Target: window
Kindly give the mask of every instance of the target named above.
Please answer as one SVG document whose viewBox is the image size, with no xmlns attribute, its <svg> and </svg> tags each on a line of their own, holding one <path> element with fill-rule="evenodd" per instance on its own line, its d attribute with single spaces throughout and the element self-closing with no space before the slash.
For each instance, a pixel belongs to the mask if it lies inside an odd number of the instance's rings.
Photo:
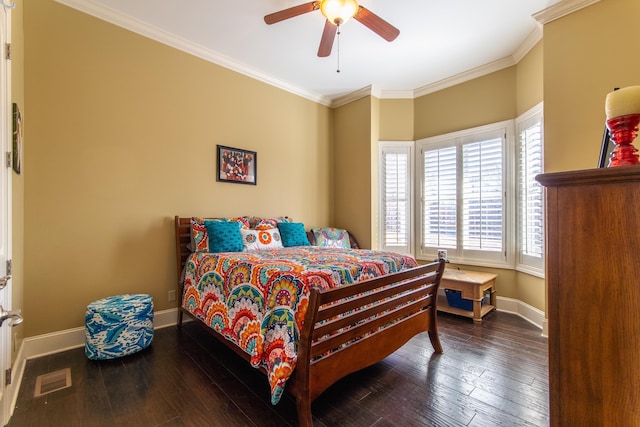
<svg viewBox="0 0 640 427">
<path fill-rule="evenodd" d="M 515 120 L 519 137 L 517 174 L 518 186 L 518 220 L 517 224 L 518 248 L 518 260 L 517 269 L 544 278 L 544 251 L 543 230 L 544 219 L 543 190 L 541 185 L 535 180 L 535 176 L 543 172 L 543 132 L 542 103 Z"/>
<path fill-rule="evenodd" d="M 477 264 L 506 268 L 512 266 L 509 254 L 513 246 L 508 238 L 513 234 L 508 220 L 512 215 L 508 200 L 507 178 L 511 169 L 510 159 L 512 150 L 507 137 L 513 134 L 512 122 L 508 121 L 418 141 L 418 148 L 421 154 L 417 166 L 420 173 L 419 188 L 420 202 L 419 211 L 420 245 L 417 256 L 424 259 L 436 259 L 438 249 L 446 249 L 449 259 L 456 263 Z"/>
<path fill-rule="evenodd" d="M 380 249 L 413 254 L 419 259 L 435 260 L 439 249 L 444 249 L 452 262 L 463 264 L 502 268 L 511 268 L 544 278 L 544 218 L 543 189 L 534 177 L 543 172 L 543 120 L 542 103 L 516 119 L 420 140 L 415 143 L 415 160 L 413 142 L 379 142 Z"/>
<path fill-rule="evenodd" d="M 457 170 L 456 165 L 457 151 L 455 145 L 423 152 L 424 167 L 423 182 L 423 207 L 424 211 L 423 220 L 423 246 L 434 248 L 455 248 L 457 244 L 457 234 L 458 230 L 457 223 Z"/>
<path fill-rule="evenodd" d="M 412 253 L 412 217 L 413 207 L 412 203 L 413 157 L 413 142 L 379 142 L 380 208 L 380 249 L 404 253 Z"/>
</svg>

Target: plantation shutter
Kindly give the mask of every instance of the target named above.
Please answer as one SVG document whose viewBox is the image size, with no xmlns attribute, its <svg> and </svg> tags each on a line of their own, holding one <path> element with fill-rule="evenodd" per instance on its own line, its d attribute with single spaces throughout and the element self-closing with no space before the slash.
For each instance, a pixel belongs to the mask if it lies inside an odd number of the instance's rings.
<svg viewBox="0 0 640 427">
<path fill-rule="evenodd" d="M 424 151 L 423 156 L 424 167 L 423 186 L 423 246 L 434 248 L 457 248 L 457 176 L 456 145 L 452 146 Z"/>
<path fill-rule="evenodd" d="M 399 142 L 395 143 L 381 143 L 380 150 L 381 180 L 380 184 L 381 192 L 380 236 L 381 244 L 381 249 L 404 253 L 411 253 L 411 230 L 412 206 L 411 202 L 412 182 L 412 143 Z"/>
<path fill-rule="evenodd" d="M 542 269 L 543 249 L 543 224 L 544 220 L 543 191 L 542 187 L 535 179 L 536 175 L 543 173 L 542 132 L 542 117 L 540 113 L 532 118 L 521 123 L 519 127 L 519 158 L 518 162 L 519 194 L 518 218 L 519 244 L 519 263 L 533 268 Z"/>
<path fill-rule="evenodd" d="M 463 246 L 465 250 L 503 251 L 503 206 L 504 202 L 503 193 L 503 140 L 499 137 L 463 144 Z"/>
</svg>

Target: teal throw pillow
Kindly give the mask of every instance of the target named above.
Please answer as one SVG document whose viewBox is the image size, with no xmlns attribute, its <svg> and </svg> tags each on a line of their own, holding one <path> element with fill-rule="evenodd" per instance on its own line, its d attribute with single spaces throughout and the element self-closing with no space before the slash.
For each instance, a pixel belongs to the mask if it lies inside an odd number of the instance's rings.
<svg viewBox="0 0 640 427">
<path fill-rule="evenodd" d="M 240 223 L 228 221 L 205 221 L 205 226 L 207 230 L 209 241 L 209 252 L 215 253 L 224 252 L 241 252 L 243 249 L 243 243 L 240 231 Z"/>
<path fill-rule="evenodd" d="M 304 228 L 304 224 L 300 223 L 286 223 L 282 222 L 277 224 L 282 239 L 283 247 L 304 246 L 309 246 L 310 244 L 308 239 Z"/>
</svg>

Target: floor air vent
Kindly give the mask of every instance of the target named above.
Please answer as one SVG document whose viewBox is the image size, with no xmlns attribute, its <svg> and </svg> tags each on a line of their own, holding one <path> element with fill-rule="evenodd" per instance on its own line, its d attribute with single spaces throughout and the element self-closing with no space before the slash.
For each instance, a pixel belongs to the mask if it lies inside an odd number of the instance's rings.
<svg viewBox="0 0 640 427">
<path fill-rule="evenodd" d="M 36 397 L 70 387 L 71 385 L 71 372 L 69 367 L 61 370 L 41 375 L 36 378 L 36 384 L 34 397 Z"/>
</svg>

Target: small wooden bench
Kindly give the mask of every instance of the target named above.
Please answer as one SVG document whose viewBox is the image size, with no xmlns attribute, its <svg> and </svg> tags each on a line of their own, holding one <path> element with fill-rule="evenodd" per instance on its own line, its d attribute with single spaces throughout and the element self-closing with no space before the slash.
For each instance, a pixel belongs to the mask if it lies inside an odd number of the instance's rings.
<svg viewBox="0 0 640 427">
<path fill-rule="evenodd" d="M 460 308 L 449 306 L 447 299 L 443 296 L 439 296 L 437 307 L 438 311 L 440 311 L 472 318 L 475 323 L 482 323 L 482 317 L 496 308 L 496 286 L 495 281 L 497 274 L 460 270 L 445 270 L 441 282 L 440 288 L 460 291 L 463 299 L 473 300 L 473 310 L 465 310 Z M 481 304 L 486 292 L 490 294 L 489 304 Z"/>
</svg>

